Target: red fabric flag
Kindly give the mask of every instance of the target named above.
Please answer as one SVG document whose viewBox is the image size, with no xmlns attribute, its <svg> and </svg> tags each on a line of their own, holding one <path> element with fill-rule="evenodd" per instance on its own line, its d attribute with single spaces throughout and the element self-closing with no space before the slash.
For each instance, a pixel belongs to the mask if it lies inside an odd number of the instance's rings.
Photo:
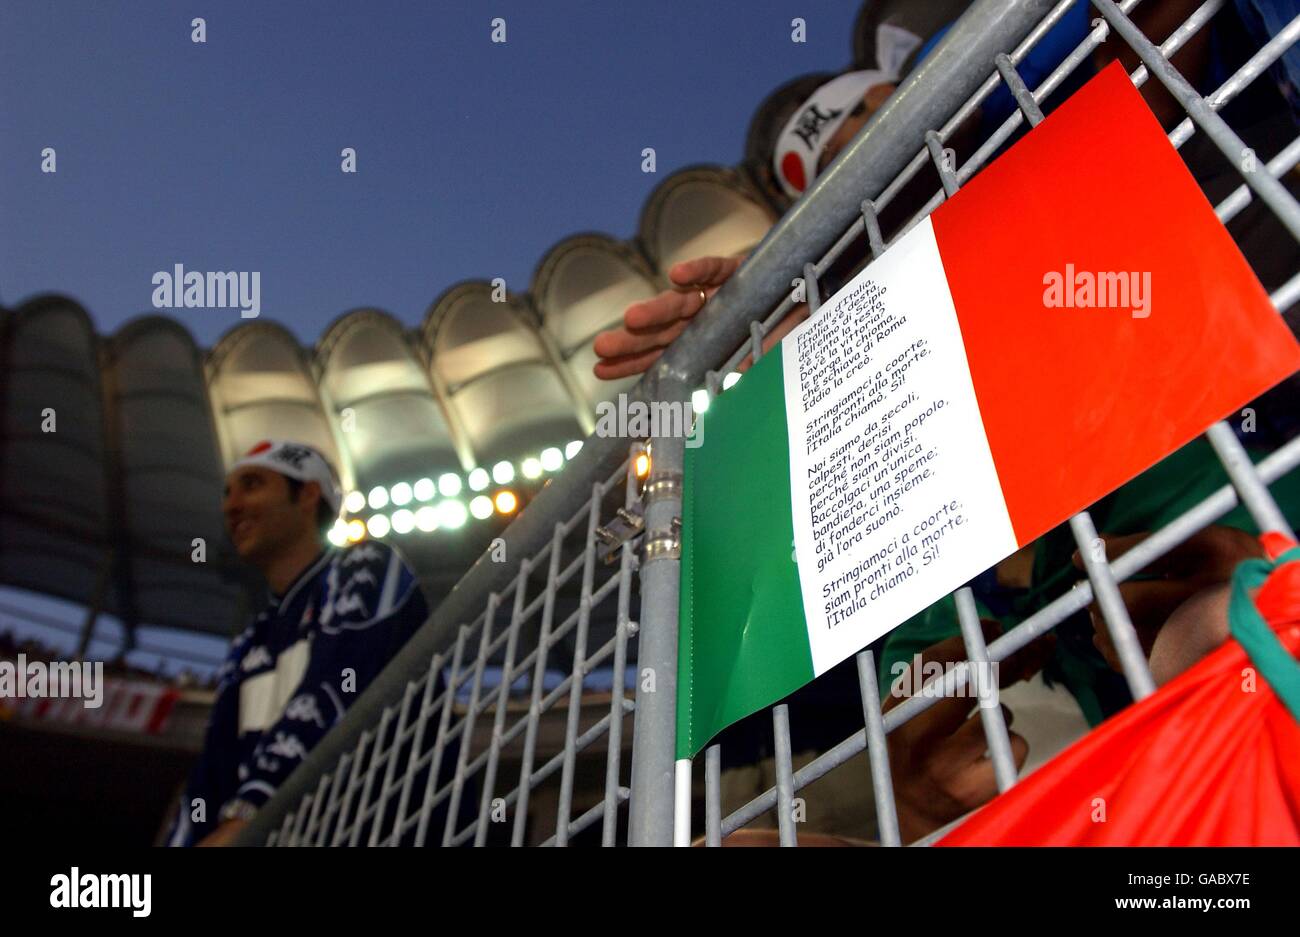
<svg viewBox="0 0 1300 937">
<path fill-rule="evenodd" d="M 1200 845 L 1300 845 L 1300 724 L 1236 638 L 1229 638 L 1223 646 L 1144 700 L 1128 708 L 985 807 L 939 841 L 938 845 Z M 1255 606 L 1292 659 L 1300 652 L 1300 563 L 1294 552 L 1271 572 L 1255 597 Z M 1277 558 L 1292 543 L 1272 533 L 1262 538 L 1270 557 Z"/>
</svg>

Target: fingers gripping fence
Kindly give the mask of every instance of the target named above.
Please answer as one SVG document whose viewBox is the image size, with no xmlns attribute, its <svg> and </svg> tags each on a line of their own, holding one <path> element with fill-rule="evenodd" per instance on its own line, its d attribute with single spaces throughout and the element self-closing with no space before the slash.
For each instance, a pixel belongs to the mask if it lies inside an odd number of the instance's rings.
<svg viewBox="0 0 1300 937">
<path fill-rule="evenodd" d="M 599 824 L 601 844 L 663 845 L 690 841 L 693 764 L 673 764 L 682 439 L 668 435 L 642 442 L 596 436 L 504 533 L 505 562 L 482 556 L 419 632 L 243 832 L 246 845 L 566 843 Z M 797 305 L 789 285 L 801 276 L 810 310 L 816 311 L 827 271 L 863 238 L 877 257 L 977 173 L 1014 135 L 1044 119 L 1041 105 L 1109 39 L 1121 40 L 1142 62 L 1130 75 L 1139 88 L 1155 77 L 1187 114 L 1168 136 L 1180 148 L 1199 131 L 1228 159 L 1242 181 L 1215 209 L 1226 224 L 1257 199 L 1300 242 L 1300 207 L 1279 179 L 1300 163 L 1300 138 L 1251 172 L 1244 142 L 1219 114 L 1300 37 L 1300 18 L 1285 27 L 1210 95 L 1202 99 L 1169 62 L 1228 2 L 1206 0 L 1158 46 L 1129 19 L 1139 0 L 1095 0 L 1091 32 L 1035 89 L 1027 87 L 1017 67 L 1069 10 L 1074 0 L 979 0 L 773 229 L 629 396 L 647 403 L 683 403 L 697 386 L 721 394 L 721 376 L 763 352 L 764 337 Z M 1231 482 L 1115 560 L 1095 555 L 1096 526 L 1086 511 L 1069 522 L 1086 569 L 1086 579 L 986 646 L 969 587 L 954 595 L 967 660 L 937 679 L 945 697 L 960 693 L 978 664 L 1002 661 L 1096 600 L 1134 700 L 1153 692 L 1153 678 L 1117 586 L 1242 503 L 1260 528 L 1293 533 L 1267 486 L 1300 464 L 1300 439 L 1292 439 L 1256 465 L 1227 425 L 1220 422 L 1206 433 Z M 864 728 L 794 770 L 787 706 L 771 708 L 776 784 L 727 816 L 721 810 L 721 746 L 704 750 L 704 837 L 710 846 L 776 807 L 780 843 L 795 846 L 794 800 L 798 791 L 866 751 L 881 844 L 901 844 L 886 736 L 937 703 L 940 695 L 922 691 L 883 713 L 873 653 L 857 655 L 859 685 Z M 944 146 L 999 85 L 1008 89 L 1018 108 L 958 166 Z M 1017 771 L 1001 707 L 981 707 L 981 720 L 999 791 L 1014 785 Z M 929 165 L 940 182 L 932 197 L 886 240 L 880 218 Z M 594 763 L 603 794 L 582 809 L 575 803 L 578 775 Z M 1300 270 L 1270 296 L 1280 312 L 1300 298 Z M 593 671 L 613 665 L 609 699 L 583 693 Z M 651 456 L 651 472 L 643 484 L 634 469 L 643 451 Z M 614 634 L 597 646 L 593 626 L 611 621 Z M 559 738 L 546 739 L 552 711 L 563 723 Z M 630 760 L 623 758 L 628 715 L 633 716 Z M 565 676 L 548 689 L 547 678 L 560 667 Z M 640 619 L 632 619 L 634 591 L 639 593 Z M 635 653 L 634 687 L 624 685 Z"/>
</svg>

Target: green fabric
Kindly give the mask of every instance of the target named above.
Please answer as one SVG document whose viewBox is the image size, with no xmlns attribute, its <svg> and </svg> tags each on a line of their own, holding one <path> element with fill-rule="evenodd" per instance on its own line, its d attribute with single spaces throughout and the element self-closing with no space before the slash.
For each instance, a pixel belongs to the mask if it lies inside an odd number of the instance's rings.
<svg viewBox="0 0 1300 937">
<path fill-rule="evenodd" d="M 1228 478 L 1208 441 L 1200 436 L 1089 508 L 1098 532 L 1110 535 L 1125 535 L 1158 530 L 1228 483 Z M 1035 545 L 1032 586 L 1015 600 L 1013 613 L 998 619 L 1007 630 L 1069 590 L 1083 575 L 1072 564 L 1072 556 L 1077 547 L 1068 524 L 1063 524 L 1045 534 Z M 936 642 L 960 633 L 952 598 L 945 599 L 901 625 L 890 635 L 880 656 L 882 691 L 893 664 Z M 1083 654 L 1059 644 L 1051 670 L 1077 699 L 1085 717 L 1094 727 L 1106 718 L 1095 689 L 1099 677 L 1111 671 L 1102 656 L 1090 648 Z M 1269 487 L 1285 515 L 1293 517 L 1300 512 L 1300 472 L 1292 472 Z M 1240 504 L 1215 523 L 1256 534 L 1260 533 L 1244 507 Z M 1251 452 L 1251 458 L 1257 461 L 1263 454 Z"/>
<path fill-rule="evenodd" d="M 814 676 L 794 549 L 782 356 L 779 349 L 765 356 L 702 416 L 702 446 L 686 449 L 684 478 L 677 721 L 677 758 L 694 757 L 720 729 L 773 703 L 812 680 Z"/>
<path fill-rule="evenodd" d="M 1233 576 L 1229 612 L 1229 624 L 1232 635 L 1243 647 L 1259 672 L 1295 718 L 1300 722 L 1300 665 L 1285 648 L 1259 612 L 1251 596 L 1251 591 L 1262 585 L 1276 566 L 1289 562 L 1300 562 L 1300 548 L 1293 548 L 1282 555 L 1275 564 L 1263 559 L 1248 560 L 1238 565 Z"/>
<path fill-rule="evenodd" d="M 878 682 L 882 698 L 887 694 L 890 685 L 913 659 L 927 648 L 958 633 L 955 597 L 950 594 L 907 621 L 889 635 L 880 657 L 881 674 Z M 976 604 L 980 618 L 1002 620 L 996 616 L 977 597 Z"/>
</svg>

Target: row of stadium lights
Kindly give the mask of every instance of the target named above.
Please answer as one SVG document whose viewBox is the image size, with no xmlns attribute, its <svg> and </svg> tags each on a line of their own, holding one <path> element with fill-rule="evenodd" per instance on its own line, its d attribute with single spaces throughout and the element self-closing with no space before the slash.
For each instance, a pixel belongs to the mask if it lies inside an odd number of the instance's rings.
<svg viewBox="0 0 1300 937">
<path fill-rule="evenodd" d="M 508 461 L 500 461 L 489 470 L 481 467 L 474 469 L 464 478 L 455 473 L 444 473 L 436 480 L 426 477 L 412 483 L 400 482 L 388 488 L 379 485 L 366 493 L 356 490 L 349 492 L 344 501 L 345 514 L 352 517 L 337 520 L 328 537 L 336 545 L 359 541 L 368 536 L 380 538 L 392 533 L 407 534 L 417 530 L 428 533 L 440 529 L 456 530 L 464 526 L 470 517 L 483 521 L 494 514 L 509 515 L 518 510 L 519 498 L 513 491 L 503 488 L 490 497 L 484 493 L 476 495 L 466 504 L 460 496 L 467 485 L 471 492 L 485 492 L 493 483 L 504 486 L 516 480 L 516 466 Z M 547 448 L 539 456 L 526 458 L 520 463 L 518 474 L 530 481 L 557 471 L 580 451 L 583 443 L 573 440 L 562 451 L 556 447 Z M 360 516 L 368 507 L 373 513 L 363 521 Z M 390 515 L 382 512 L 391 505 L 397 509 Z M 443 499 L 436 504 L 430 503 L 438 496 Z M 415 502 L 425 502 L 416 507 L 407 507 Z"/>
<path fill-rule="evenodd" d="M 415 530 L 428 533 L 440 529 L 454 530 L 463 527 L 469 518 L 484 520 L 495 514 L 509 516 L 519 508 L 519 498 L 513 491 L 503 488 L 491 496 L 481 493 L 472 498 L 467 506 L 459 497 L 463 489 L 462 477 L 454 473 L 444 473 L 435 481 L 427 476 L 412 483 L 400 482 L 389 488 L 377 486 L 367 494 L 354 490 L 345 497 L 344 509 L 349 518 L 337 520 L 329 533 L 329 540 L 337 546 L 359 541 L 368 536 L 382 538 L 390 533 L 407 534 Z M 559 470 L 582 449 L 582 441 L 572 441 L 562 451 L 555 447 L 545 449 L 538 456 L 524 459 L 519 465 L 519 474 L 529 482 Z M 516 478 L 515 466 L 510 461 L 500 461 L 489 470 L 481 467 L 473 469 L 464 480 L 471 492 L 485 492 L 494 483 L 501 486 L 510 485 Z M 691 396 L 694 413 L 705 413 L 710 403 L 707 391 L 698 390 Z M 649 475 L 649 457 L 642 453 L 635 464 L 636 476 L 643 478 Z M 364 521 L 358 516 L 368 509 L 379 512 L 390 505 L 398 508 L 391 514 L 373 513 Z M 723 382 L 724 390 L 733 385 L 741 376 L 733 371 Z M 436 504 L 425 503 L 414 509 L 405 506 L 414 502 L 431 502 L 439 494 L 444 499 Z"/>
<path fill-rule="evenodd" d="M 470 518 L 485 520 L 494 514 L 509 516 L 519 508 L 519 498 L 512 490 L 503 487 L 489 496 L 485 491 L 493 485 L 507 486 L 516 480 L 516 467 L 512 462 L 500 461 L 489 470 L 480 467 L 471 471 L 465 479 L 454 473 L 443 473 L 437 480 L 422 478 L 413 483 L 400 482 L 389 488 L 378 486 L 365 493 L 356 490 L 349 492 L 344 501 L 344 512 L 351 517 L 337 519 L 329 534 L 330 541 L 337 546 L 371 537 L 382 538 L 390 533 L 407 534 L 417 530 L 426 533 L 440 529 L 455 530 L 464 526 Z M 557 471 L 580 452 L 582 441 L 572 441 L 563 450 L 553 447 L 520 462 L 518 473 L 524 480 L 533 481 Z M 649 459 L 641 455 L 636 467 L 638 475 L 648 475 Z M 466 503 L 460 497 L 465 486 L 472 492 L 481 492 Z M 364 520 L 358 516 L 368 508 L 373 512 Z M 398 508 L 390 514 L 382 512 L 389 506 Z M 426 502 L 417 507 L 408 507 L 414 502 Z M 430 503 L 439 495 L 443 498 L 436 504 Z"/>
</svg>

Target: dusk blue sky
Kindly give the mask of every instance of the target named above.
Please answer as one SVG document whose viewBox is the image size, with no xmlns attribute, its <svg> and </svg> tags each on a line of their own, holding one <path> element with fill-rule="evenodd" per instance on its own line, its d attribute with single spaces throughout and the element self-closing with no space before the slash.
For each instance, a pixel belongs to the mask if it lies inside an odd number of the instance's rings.
<svg viewBox="0 0 1300 937">
<path fill-rule="evenodd" d="M 261 271 L 262 319 L 283 322 L 304 342 L 314 342 L 333 318 L 354 306 L 378 306 L 413 325 L 439 293 L 460 279 L 504 277 L 510 289 L 526 289 L 537 261 L 556 240 L 587 229 L 630 238 L 647 194 L 672 171 L 692 163 L 739 163 L 750 116 L 769 91 L 796 75 L 848 66 L 857 1 L 749 0 L 745 3 L 491 2 L 460 3 L 70 2 L 4 4 L 0 19 L 0 301 L 11 307 L 40 292 L 65 292 L 83 303 L 103 334 L 151 309 L 152 275 L 180 263 L 188 270 Z M 172 312 L 206 347 L 240 321 L 237 309 L 183 309 Z M 192 43 L 190 22 L 197 15 L 207 19 L 207 44 Z M 341 148 L 357 149 L 358 173 L 340 172 Z M 490 43 L 490 21 L 506 19 L 508 43 Z M 57 175 L 39 171 L 44 147 L 57 150 Z M 658 174 L 641 172 L 641 150 L 656 148 Z M 790 21 L 807 20 L 807 43 L 790 41 Z"/>
<path fill-rule="evenodd" d="M 694 163 L 738 164 L 751 115 L 768 92 L 796 75 L 848 66 L 857 0 L 748 0 L 744 3 L 521 2 L 288 4 L 239 2 L 25 2 L 0 5 L 0 300 L 11 308 L 40 292 L 66 293 L 84 304 L 102 334 L 151 309 L 152 274 L 181 262 L 187 270 L 260 271 L 262 319 L 282 322 L 305 343 L 314 342 L 336 316 L 359 305 L 377 306 L 414 325 L 437 295 L 460 279 L 504 277 L 511 289 L 526 289 L 538 260 L 558 239 L 583 230 L 632 237 L 645 197 L 668 173 Z M 0 588 L 0 625 L 71 651 L 84 612 L 69 602 Z M 170 310 L 206 348 L 241 319 L 234 309 Z M 143 631 L 142 646 L 179 647 L 218 661 L 224 639 Z M 120 624 L 102 615 L 89 657 L 112 656 L 121 641 Z M 341 148 L 357 149 L 358 173 L 340 172 Z M 505 17 L 508 43 L 490 43 L 490 22 Z M 191 19 L 206 18 L 207 44 L 191 43 Z M 658 174 L 641 172 L 641 150 L 656 148 Z M 807 43 L 790 42 L 790 20 L 807 20 Z M 57 150 L 57 174 L 39 171 L 44 147 Z M 139 650 L 131 660 L 150 668 L 159 657 Z"/>
</svg>

